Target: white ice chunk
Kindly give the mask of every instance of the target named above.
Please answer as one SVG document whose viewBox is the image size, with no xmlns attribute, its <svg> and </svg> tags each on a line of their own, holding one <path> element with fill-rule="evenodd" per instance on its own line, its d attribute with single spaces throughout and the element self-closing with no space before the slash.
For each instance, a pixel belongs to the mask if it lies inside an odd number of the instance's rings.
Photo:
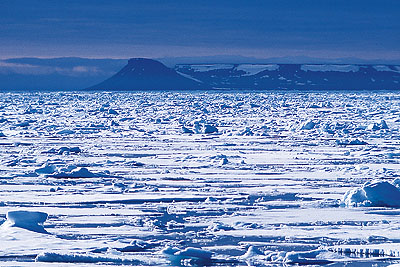
<svg viewBox="0 0 400 267">
<path fill-rule="evenodd" d="M 246 253 L 239 257 L 239 258 L 244 259 L 248 259 L 262 255 L 264 256 L 264 253 L 257 248 L 253 246 L 250 246 L 246 252 Z"/>
<path fill-rule="evenodd" d="M 194 133 L 194 131 L 186 127 L 182 126 L 182 131 L 183 133 L 192 134 Z"/>
<path fill-rule="evenodd" d="M 379 122 L 375 122 L 370 124 L 369 126 L 368 124 L 367 130 L 372 130 L 372 131 L 384 129 L 388 129 L 388 128 L 387 124 L 385 120 L 380 120 Z"/>
<path fill-rule="evenodd" d="M 75 131 L 67 129 L 63 129 L 65 130 L 58 131 L 57 134 L 62 135 L 66 135 L 75 134 Z"/>
<path fill-rule="evenodd" d="M 42 233 L 49 233 L 43 228 L 43 223 L 47 220 L 48 214 L 43 212 L 25 211 L 9 211 L 6 216 L 7 220 L 6 221 L 2 226 L 2 228 L 11 227 L 17 227 L 21 228 L 35 232 Z"/>
<path fill-rule="evenodd" d="M 47 176 L 49 177 L 60 178 L 89 178 L 108 177 L 113 177 L 108 174 L 104 173 L 94 173 L 90 171 L 86 168 L 82 167 L 74 171 L 68 172 L 63 171 L 52 175 Z"/>
<path fill-rule="evenodd" d="M 41 167 L 35 170 L 36 173 L 43 174 L 50 174 L 55 172 L 57 168 L 55 167 L 57 166 L 51 165 L 50 165 L 46 163 L 47 164 L 45 164 Z"/>
<path fill-rule="evenodd" d="M 108 111 L 109 114 L 114 115 L 119 115 L 119 113 L 115 110 L 110 108 Z"/>
<path fill-rule="evenodd" d="M 202 129 L 202 131 L 204 134 L 217 133 L 218 131 L 218 129 L 214 126 L 206 124 L 205 124 Z"/>
<path fill-rule="evenodd" d="M 197 248 L 192 248 L 190 247 L 175 253 L 173 254 L 177 256 L 193 257 L 203 259 L 207 259 L 207 260 L 211 259 L 212 253 L 212 252 L 205 250 Z"/>
<path fill-rule="evenodd" d="M 310 120 L 307 121 L 302 125 L 301 130 L 310 130 L 314 129 L 314 128 L 316 125 L 316 123 Z"/>
<path fill-rule="evenodd" d="M 211 261 L 211 258 L 213 253 L 209 251 L 202 249 L 189 247 L 185 249 L 182 250 L 175 247 L 171 248 L 172 247 L 165 247 L 161 252 L 169 258 L 171 262 L 176 263 L 182 263 L 182 261 L 189 260 L 193 260 L 193 263 L 198 264 L 203 264 Z"/>
<path fill-rule="evenodd" d="M 349 206 L 372 206 L 395 207 L 400 207 L 400 190 L 392 183 L 385 181 L 377 180 L 373 180 L 375 181 L 365 183 L 361 188 L 352 189 L 347 192 L 346 193 L 342 200 L 342 204 Z"/>
<path fill-rule="evenodd" d="M 335 253 L 333 253 L 325 250 L 319 250 L 321 249 L 316 250 L 303 252 L 291 252 L 287 253 L 284 262 L 290 264 L 309 265 L 313 264 L 314 265 L 319 265 L 331 263 L 334 262 L 330 259 L 335 257 L 337 255 L 331 255 Z"/>
</svg>

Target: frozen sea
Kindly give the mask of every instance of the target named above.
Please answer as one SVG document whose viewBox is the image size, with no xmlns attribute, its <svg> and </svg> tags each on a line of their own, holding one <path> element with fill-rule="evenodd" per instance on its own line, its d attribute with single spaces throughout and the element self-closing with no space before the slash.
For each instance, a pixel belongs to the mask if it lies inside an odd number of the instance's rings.
<svg viewBox="0 0 400 267">
<path fill-rule="evenodd" d="M 296 264 L 335 266 L 393 266 L 400 261 L 400 192 L 397 196 L 397 182 L 400 172 L 400 94 L 396 92 L 215 92 L 172 92 L 98 93 L 63 92 L 41 93 L 0 93 L 0 266 L 107 266 L 112 265 L 169 266 L 278 266 Z M 362 185 L 375 180 L 393 186 L 372 196 Z M 346 201 L 344 197 L 350 189 L 355 194 Z"/>
</svg>

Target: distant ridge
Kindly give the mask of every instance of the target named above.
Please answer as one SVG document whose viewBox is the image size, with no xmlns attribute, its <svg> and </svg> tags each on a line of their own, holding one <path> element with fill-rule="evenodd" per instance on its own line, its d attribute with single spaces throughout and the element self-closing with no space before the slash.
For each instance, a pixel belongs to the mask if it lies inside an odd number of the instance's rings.
<svg viewBox="0 0 400 267">
<path fill-rule="evenodd" d="M 400 65 L 400 59 L 364 59 L 347 57 L 349 58 L 321 58 L 302 56 L 274 57 L 264 58 L 250 57 L 235 55 L 217 55 L 213 56 L 203 56 L 181 57 L 174 57 L 154 58 L 169 67 L 173 67 L 178 64 L 218 64 L 222 63 L 229 64 L 264 64 L 268 63 L 273 64 L 350 64 L 373 65 Z"/>
<path fill-rule="evenodd" d="M 196 89 L 207 89 L 202 87 L 202 83 L 194 79 L 192 79 L 187 75 L 178 73 L 176 70 L 169 68 L 160 62 L 152 59 L 140 58 L 133 58 L 128 61 L 128 64 L 117 73 L 108 79 L 94 86 L 87 88 L 87 90 L 173 90 Z"/>
<path fill-rule="evenodd" d="M 172 69 L 155 60 L 142 58 L 134 58 L 129 60 L 128 64 L 115 75 L 101 83 L 87 89 L 92 90 L 182 90 L 207 89 L 267 90 L 400 90 L 400 65 L 336 64 L 209 64 L 179 64 Z"/>
<path fill-rule="evenodd" d="M 257 59 L 242 57 L 200 57 L 180 58 L 174 58 L 168 63 L 163 59 L 159 59 L 165 66 L 158 61 L 145 59 L 132 59 L 127 68 L 128 59 L 51 58 L 17 58 L 0 60 L 0 91 L 54 91 L 81 90 L 89 87 L 93 90 L 175 90 L 206 89 L 215 88 L 219 89 L 250 90 L 278 89 L 297 90 L 336 90 L 340 89 L 359 90 L 400 90 L 400 63 L 389 61 L 362 62 L 354 59 L 338 59 L 333 62 L 318 62 L 314 59 L 298 58 L 296 62 L 283 62 L 282 58 L 275 60 L 271 59 Z M 121 70 L 125 66 L 129 77 L 123 82 L 121 77 L 117 77 L 106 84 L 104 82 Z M 129 73 L 135 64 L 141 66 L 136 69 L 143 69 L 143 73 Z"/>
<path fill-rule="evenodd" d="M 269 90 L 400 90 L 400 65 L 378 65 L 356 64 L 272 64 L 186 64 L 178 65 L 174 68 L 180 72 L 191 76 L 214 88 L 226 89 Z"/>
</svg>

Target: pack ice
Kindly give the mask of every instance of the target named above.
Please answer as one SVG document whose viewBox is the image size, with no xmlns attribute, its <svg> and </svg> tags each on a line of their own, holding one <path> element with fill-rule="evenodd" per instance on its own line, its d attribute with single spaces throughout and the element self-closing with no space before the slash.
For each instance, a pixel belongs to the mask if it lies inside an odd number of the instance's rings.
<svg viewBox="0 0 400 267">
<path fill-rule="evenodd" d="M 94 92 L 0 93 L 0 266 L 100 266 L 104 265 L 177 266 L 280 266 L 284 265 L 385 266 L 400 263 L 400 195 L 399 191 L 400 135 L 400 95 L 396 92 L 341 91 L 337 92 L 248 92 L 230 91 L 160 92 Z M 241 66 L 195 67 L 189 73 L 199 76 L 233 70 L 249 77 L 270 74 L 285 67 L 281 65 L 239 65 Z M 350 67 L 334 71 L 355 76 L 359 71 Z M 303 74 L 322 72 L 309 65 Z M 324 66 L 323 72 L 328 75 L 334 66 Z"/>
</svg>

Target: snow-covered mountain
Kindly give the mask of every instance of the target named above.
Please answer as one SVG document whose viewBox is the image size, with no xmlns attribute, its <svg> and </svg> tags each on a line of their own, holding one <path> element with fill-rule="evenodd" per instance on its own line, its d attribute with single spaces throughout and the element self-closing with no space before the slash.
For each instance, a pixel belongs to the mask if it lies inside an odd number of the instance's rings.
<svg viewBox="0 0 400 267">
<path fill-rule="evenodd" d="M 185 64 L 174 67 L 179 72 L 188 75 L 214 88 L 247 89 L 285 89 L 306 90 L 310 89 L 329 90 L 351 89 L 366 90 L 377 90 L 381 89 L 386 90 L 400 89 L 400 66 L 394 65 L 366 65 L 332 64 L 264 64 Z"/>
<path fill-rule="evenodd" d="M 268 64 L 261 64 L 259 60 L 244 65 L 244 58 L 238 58 L 236 63 L 232 63 L 233 58 L 226 64 L 172 64 L 168 64 L 169 68 L 156 60 L 144 59 L 133 59 L 126 65 L 127 60 L 119 59 L 54 58 L 50 59 L 25 58 L 0 60 L 0 90 L 77 90 L 91 86 L 91 89 L 118 90 L 132 90 L 205 89 L 216 88 L 246 90 L 258 89 L 319 90 L 351 89 L 358 90 L 377 90 L 382 89 L 393 90 L 400 89 L 400 64 L 338 64 L 334 63 L 320 64 L 312 61 L 308 64 L 277 63 L 273 60 Z M 190 58 L 185 61 L 190 62 Z"/>
<path fill-rule="evenodd" d="M 250 90 L 254 89 L 293 90 L 393 90 L 400 89 L 400 65 L 371 65 L 341 64 L 178 64 L 172 69 L 155 60 L 139 58 L 129 60 L 128 64 L 117 74 L 105 81 L 88 89 L 103 90 L 149 90 L 182 89 L 188 90 L 195 89 L 239 89 Z"/>
</svg>

